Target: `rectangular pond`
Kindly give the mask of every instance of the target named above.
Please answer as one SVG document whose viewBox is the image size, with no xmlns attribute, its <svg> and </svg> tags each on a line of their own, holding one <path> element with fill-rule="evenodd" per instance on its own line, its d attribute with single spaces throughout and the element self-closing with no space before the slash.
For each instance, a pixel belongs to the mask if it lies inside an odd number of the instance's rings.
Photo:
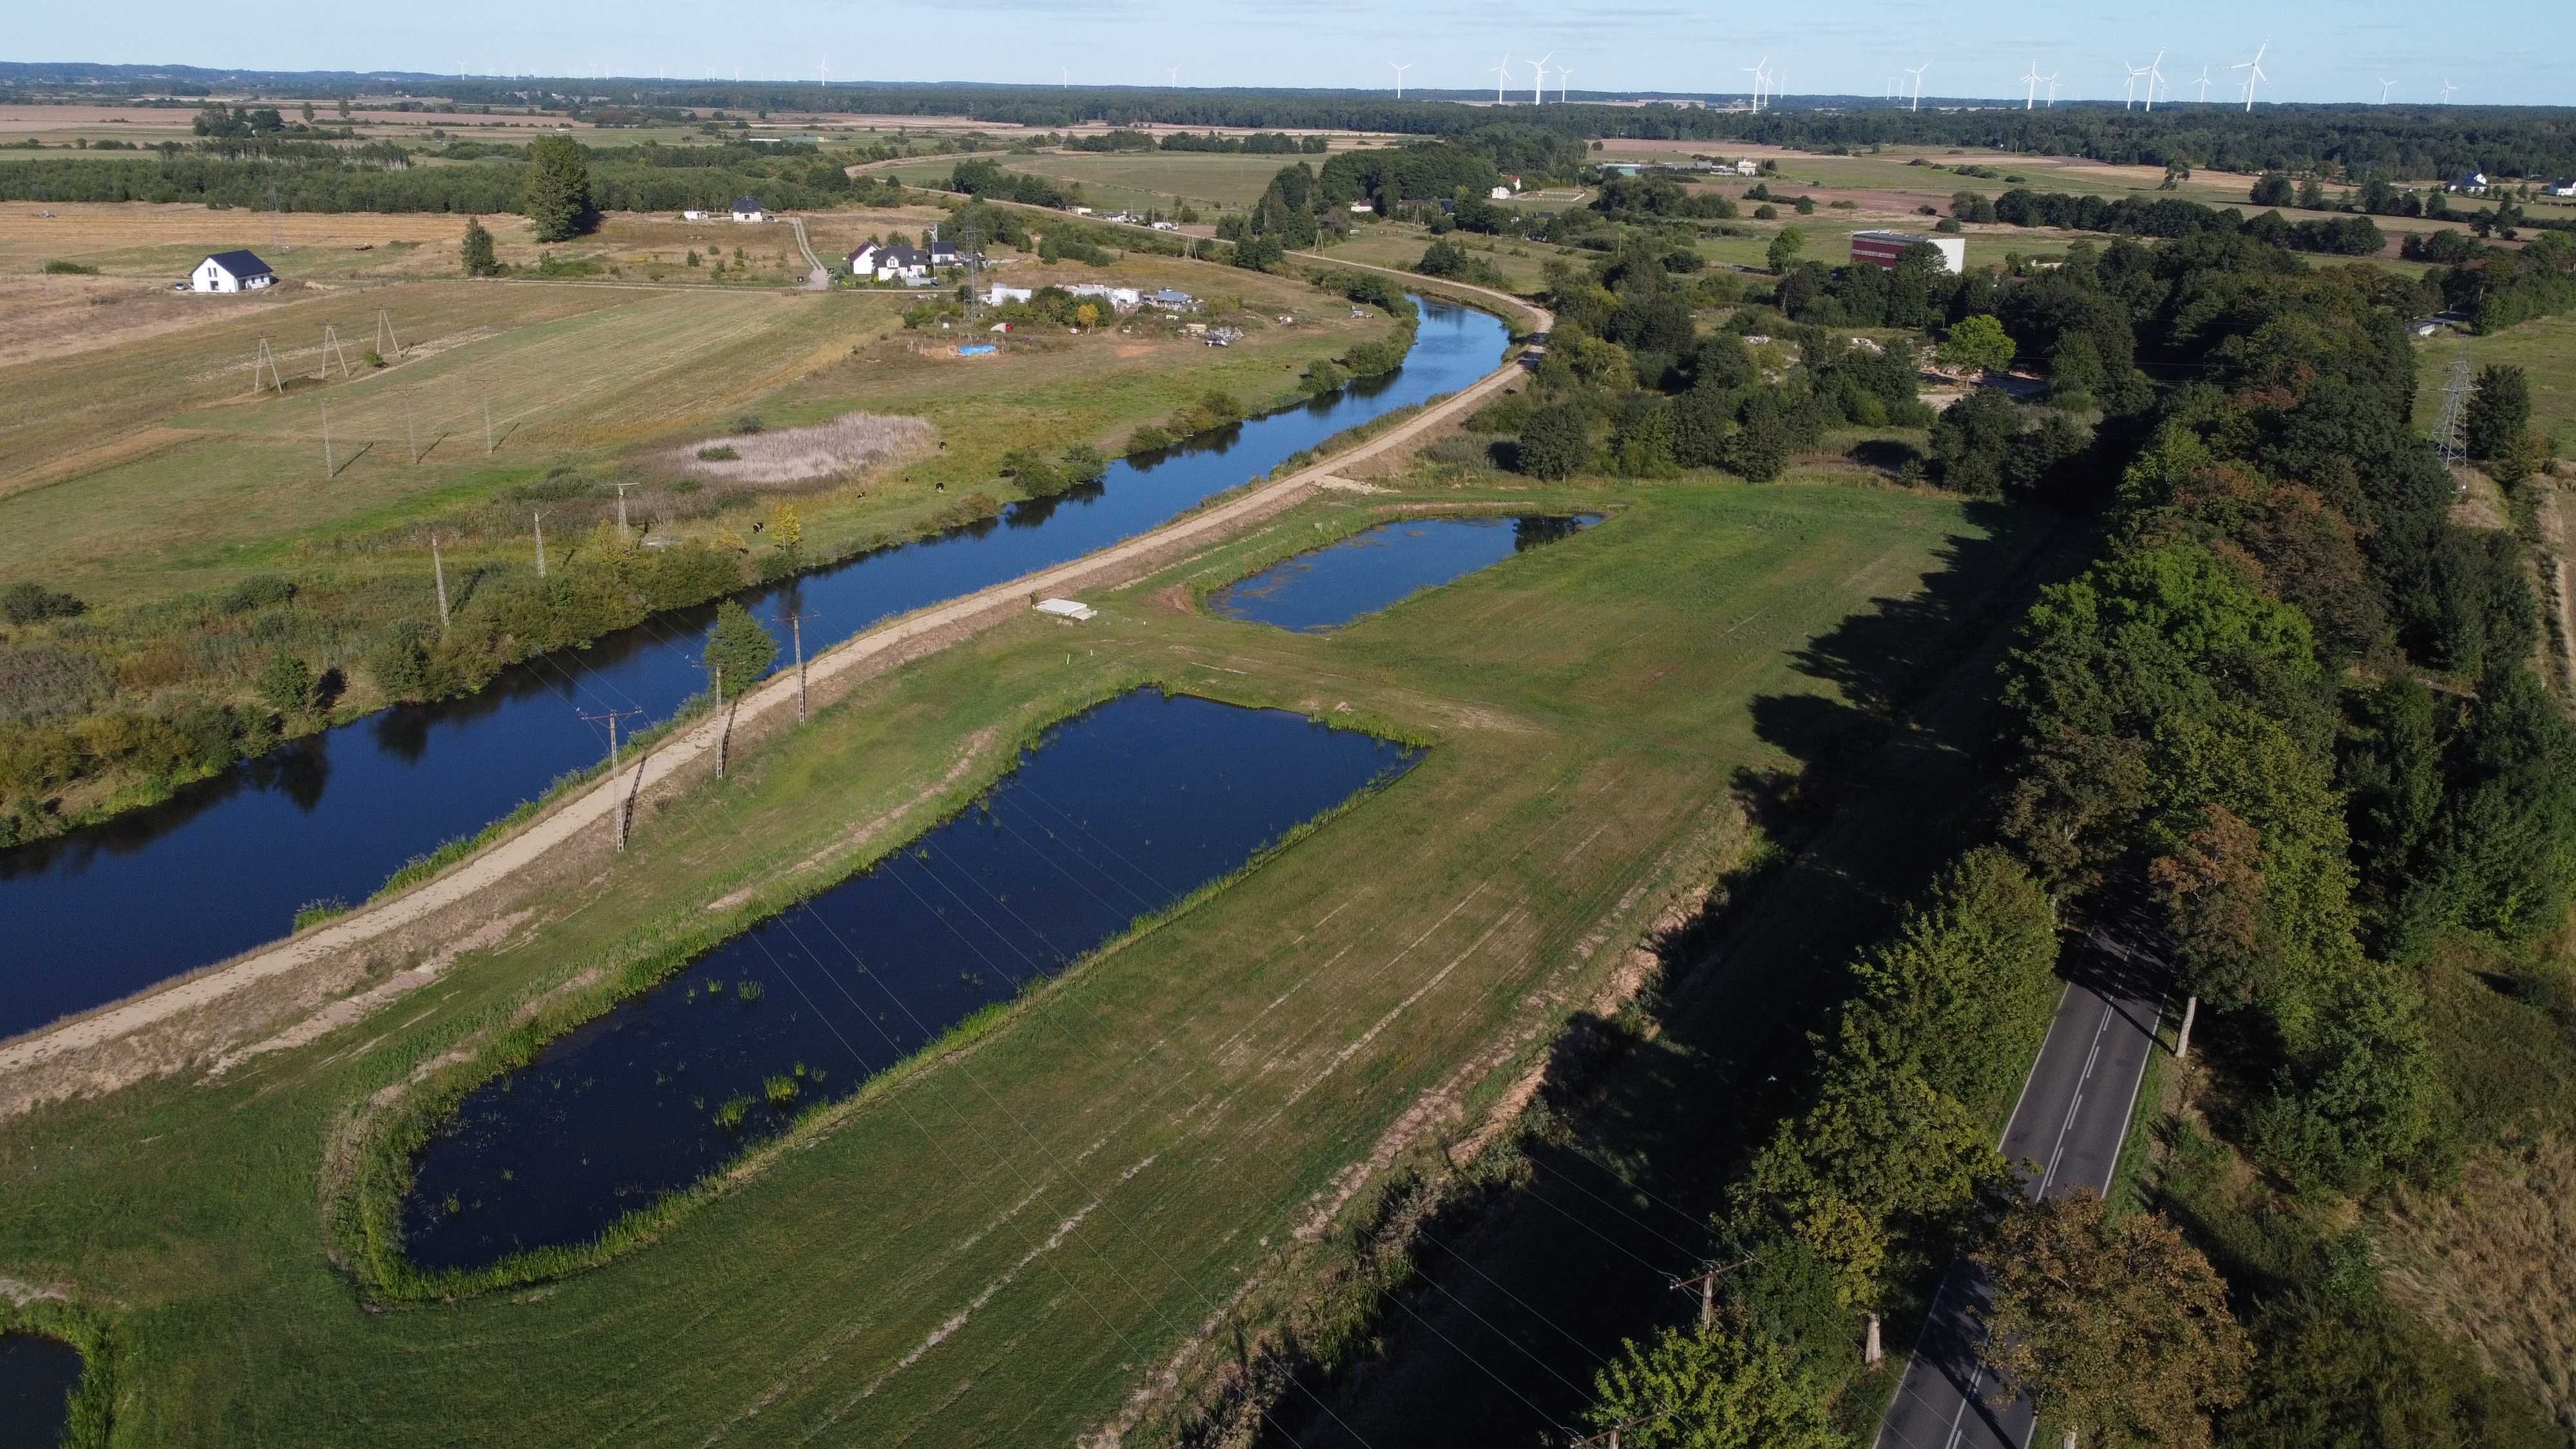
<svg viewBox="0 0 2576 1449">
<path fill-rule="evenodd" d="M 1246 709 L 1142 688 L 1055 726 L 980 800 L 860 874 L 712 949 L 653 988 L 545 1046 L 530 1064 L 474 1089 L 419 1154 L 403 1212 L 404 1247 L 414 1263 L 431 1271 L 479 1267 L 531 1248 L 589 1243 L 620 1217 L 727 1164 L 817 1102 L 845 1096 L 962 1021 L 1122 934 L 1135 921 L 1234 871 L 1293 828 L 1412 766 L 1420 751 L 1282 711 Z"/>
<path fill-rule="evenodd" d="M 1210 608 L 1223 617 L 1308 632 L 1329 630 L 1388 607 L 1413 594 L 1483 569 L 1521 551 L 1561 539 L 1598 521 L 1601 514 L 1561 516 L 1405 518 L 1384 523 L 1327 546 L 1287 559 L 1209 595 Z"/>
</svg>

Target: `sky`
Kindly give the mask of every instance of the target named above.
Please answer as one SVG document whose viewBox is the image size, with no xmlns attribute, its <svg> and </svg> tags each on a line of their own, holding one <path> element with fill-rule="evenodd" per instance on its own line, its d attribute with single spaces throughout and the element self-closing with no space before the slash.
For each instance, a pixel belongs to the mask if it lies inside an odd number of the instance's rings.
<svg viewBox="0 0 2576 1449">
<path fill-rule="evenodd" d="M 2576 0 L 2455 0 L 2439 6 L 2384 0 L 2178 0 L 2138 5 L 1845 0 L 1818 13 L 1796 4 L 1717 6 L 1685 0 L 1162 0 L 782 0 L 754 8 L 684 0 L 444 0 L 439 5 L 367 6 L 336 0 L 261 0 L 255 24 L 232 26 L 194 0 L 94 0 L 94 4 L 30 6 L 10 28 L 10 59 L 240 67 L 589 75 L 858 80 L 1166 85 L 1239 85 L 1391 88 L 1401 61 L 1406 87 L 1489 88 L 1506 53 L 1519 96 L 1531 94 L 1533 62 L 1548 55 L 1551 93 L 1569 71 L 1576 91 L 1740 92 L 1765 58 L 1791 94 L 1883 95 L 1921 64 L 1925 97 L 2021 97 L 2026 73 L 2057 74 L 2060 99 L 2120 98 L 2127 67 L 2160 63 L 2173 98 L 2194 99 L 2205 67 L 2212 101 L 2240 96 L 2242 62 L 2267 40 L 2265 100 L 2371 101 L 2430 103 L 2449 79 L 2455 102 L 2576 105 Z"/>
</svg>

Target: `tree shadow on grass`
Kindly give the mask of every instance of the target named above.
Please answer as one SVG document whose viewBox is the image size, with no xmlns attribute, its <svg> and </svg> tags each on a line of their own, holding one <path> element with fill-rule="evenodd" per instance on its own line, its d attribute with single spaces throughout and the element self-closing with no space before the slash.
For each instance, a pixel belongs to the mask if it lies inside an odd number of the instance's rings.
<svg viewBox="0 0 2576 1449">
<path fill-rule="evenodd" d="M 1283 1394 L 1262 1443 L 1460 1445 L 1530 1443 L 1573 1426 L 1588 1398 L 1593 1371 L 1626 1340 L 1688 1319 L 1696 1303 L 1671 1281 L 1701 1271 L 1717 1247 L 1709 1224 L 1727 1183 L 1808 1091 L 1809 1033 L 1825 1026 L 1848 960 L 1953 853 L 1984 805 L 1983 760 L 1996 733 L 1997 627 L 2027 605 L 2035 534 L 2052 520 L 1981 508 L 1977 520 L 2003 538 L 1952 537 L 1919 596 L 1874 601 L 1798 651 L 1798 668 L 1834 692 L 1766 695 L 1752 702 L 1756 734 L 1797 766 L 1737 772 L 1736 796 L 1779 849 L 1715 890 L 1695 917 L 1647 944 L 1658 962 L 1649 1034 L 1632 1022 L 1579 1016 L 1554 1046 L 1539 1108 L 1519 1143 L 1520 1169 L 1430 1224 L 1412 1257 L 1419 1274 L 1387 1304 L 1376 1327 L 1380 1349 L 1330 1375 L 1306 1366 L 1308 1392 Z"/>
</svg>

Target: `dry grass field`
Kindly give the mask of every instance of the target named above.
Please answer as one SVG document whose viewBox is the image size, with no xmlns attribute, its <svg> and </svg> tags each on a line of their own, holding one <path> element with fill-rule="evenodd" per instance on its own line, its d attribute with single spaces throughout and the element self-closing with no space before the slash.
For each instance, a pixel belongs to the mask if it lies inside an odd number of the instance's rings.
<svg viewBox="0 0 2576 1449">
<path fill-rule="evenodd" d="M 2456 1338 L 2475 1345 L 2495 1370 L 2528 1385 L 2564 1425 L 2576 1431 L 2576 1145 L 2563 1135 L 2545 1133 L 2521 1147 L 2479 1153 L 2450 1187 L 2402 1189 L 2384 1219 L 2389 1285 L 2394 1293 Z"/>
</svg>

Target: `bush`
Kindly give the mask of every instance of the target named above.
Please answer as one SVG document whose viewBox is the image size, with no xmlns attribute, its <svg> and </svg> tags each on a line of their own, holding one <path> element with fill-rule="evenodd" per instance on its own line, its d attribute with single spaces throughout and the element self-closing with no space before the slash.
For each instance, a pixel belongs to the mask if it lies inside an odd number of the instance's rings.
<svg viewBox="0 0 2576 1449">
<path fill-rule="evenodd" d="M 1532 413 L 1520 432 L 1518 466 L 1522 472 L 1548 481 L 1562 480 L 1583 468 L 1589 459 L 1591 445 L 1586 417 L 1579 404 L 1564 402 L 1543 407 Z"/>
<path fill-rule="evenodd" d="M 22 581 L 0 589 L 0 617 L 14 625 L 26 625 L 53 618 L 72 617 L 85 612 L 86 606 L 80 599 L 66 593 L 49 590 L 31 581 Z"/>
<path fill-rule="evenodd" d="M 299 656 L 290 651 L 282 650 L 273 655 L 258 677 L 256 687 L 260 698 L 279 714 L 292 718 L 304 714 L 312 708 L 315 698 L 314 678 L 309 665 Z"/>
<path fill-rule="evenodd" d="M 1154 423 L 1139 424 L 1130 434 L 1125 451 L 1131 455 L 1162 450 L 1171 446 L 1173 439 L 1167 431 Z"/>
<path fill-rule="evenodd" d="M 295 586 L 288 580 L 269 574 L 252 574 L 238 581 L 219 601 L 223 612 L 236 615 L 269 605 L 286 602 L 295 595 Z"/>
<path fill-rule="evenodd" d="M 66 260 L 56 259 L 46 261 L 42 269 L 45 274 L 58 275 L 99 275 L 99 269 L 94 266 Z"/>
<path fill-rule="evenodd" d="M 364 662 L 366 670 L 389 699 L 418 700 L 430 694 L 430 667 L 429 650 L 433 636 L 427 625 L 417 620 L 401 620 L 394 623 L 367 653 Z"/>
<path fill-rule="evenodd" d="M 732 461 L 739 458 L 739 452 L 731 445 L 717 444 L 696 449 L 695 457 L 701 461 Z"/>
<path fill-rule="evenodd" d="M 759 434 L 765 430 L 765 424 L 757 415 L 745 414 L 737 416 L 729 425 L 728 431 L 739 436 L 746 436 Z"/>
</svg>

